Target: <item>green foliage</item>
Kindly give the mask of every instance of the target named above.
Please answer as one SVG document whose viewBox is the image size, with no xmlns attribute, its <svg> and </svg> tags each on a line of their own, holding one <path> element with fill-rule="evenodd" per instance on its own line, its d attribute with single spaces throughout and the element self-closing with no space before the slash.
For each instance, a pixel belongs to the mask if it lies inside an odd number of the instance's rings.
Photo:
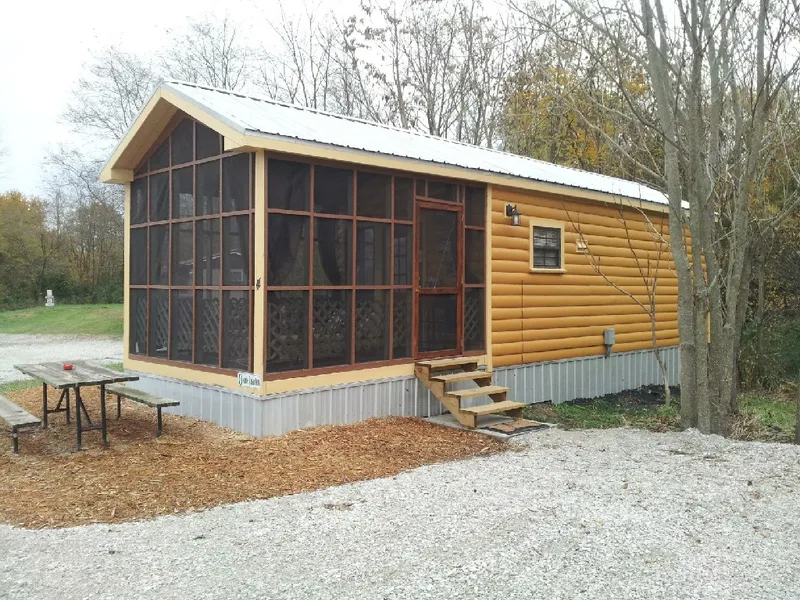
<svg viewBox="0 0 800 600">
<path fill-rule="evenodd" d="M 783 382 L 794 380 L 800 375 L 800 316 L 777 318 L 772 322 L 764 324 L 760 328 L 753 322 L 747 323 L 744 329 L 739 361 L 740 379 L 746 389 L 761 388 L 772 390 L 777 389 Z M 759 344 L 758 336 L 764 336 Z"/>
<path fill-rule="evenodd" d="M 793 435 L 796 419 L 796 401 L 790 397 L 774 394 L 769 395 L 763 394 L 743 394 L 739 399 L 741 415 L 755 416 L 763 427 L 786 433 L 788 435 Z"/>
<path fill-rule="evenodd" d="M 677 402 L 673 402 L 669 407 L 664 406 L 663 401 L 656 393 L 655 389 L 644 389 L 610 395 L 590 400 L 581 400 L 553 405 L 548 403 L 528 405 L 524 410 L 525 418 L 548 422 L 554 422 L 567 429 L 602 429 L 628 426 L 657 431 L 678 430 L 680 425 L 680 419 Z"/>
<path fill-rule="evenodd" d="M 108 199 L 92 193 L 97 200 L 88 201 L 77 197 L 67 202 L 60 187 L 54 198 L 46 204 L 37 198 L 26 197 L 18 192 L 0 193 L 0 311 L 43 305 L 46 290 L 51 289 L 58 303 L 121 303 L 123 282 L 122 218 L 118 211 L 113 193 Z M 67 188 L 79 188 L 78 182 L 72 182 Z M 64 166 L 61 172 L 72 172 Z"/>
<path fill-rule="evenodd" d="M 629 426 L 659 432 L 680 430 L 679 402 L 674 402 L 668 407 L 664 406 L 662 398 L 648 398 L 639 390 L 588 400 L 581 400 L 554 405 L 547 403 L 533 404 L 524 408 L 524 416 L 529 419 L 554 423 L 565 429 L 603 429 Z M 757 394 L 742 394 L 739 398 L 739 414 L 734 421 L 731 437 L 744 440 L 779 442 L 793 442 L 796 419 L 796 390 L 792 389 L 789 393 Z"/>
<path fill-rule="evenodd" d="M 36 283 L 39 276 L 42 251 L 41 244 L 46 232 L 44 224 L 44 208 L 41 202 L 34 198 L 27 198 L 17 191 L 0 195 L 0 305 L 19 303 L 34 296 L 36 291 Z"/>
<path fill-rule="evenodd" d="M 0 312 L 0 333 L 39 334 L 43 333 L 66 334 L 88 334 L 121 337 L 123 329 L 123 312 L 121 304 L 108 304 L 106 305 L 58 305 L 52 308 L 38 307 L 29 309 Z"/>
</svg>

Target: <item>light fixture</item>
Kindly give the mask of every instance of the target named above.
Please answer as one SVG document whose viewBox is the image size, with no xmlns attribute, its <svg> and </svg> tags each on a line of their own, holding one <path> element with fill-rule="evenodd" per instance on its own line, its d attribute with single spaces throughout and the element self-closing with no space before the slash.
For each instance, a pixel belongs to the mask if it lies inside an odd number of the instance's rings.
<svg viewBox="0 0 800 600">
<path fill-rule="evenodd" d="M 516 205 L 506 204 L 505 209 L 505 216 L 512 218 L 512 225 L 517 226 L 521 225 L 520 218 L 521 214 L 518 210 Z"/>
</svg>

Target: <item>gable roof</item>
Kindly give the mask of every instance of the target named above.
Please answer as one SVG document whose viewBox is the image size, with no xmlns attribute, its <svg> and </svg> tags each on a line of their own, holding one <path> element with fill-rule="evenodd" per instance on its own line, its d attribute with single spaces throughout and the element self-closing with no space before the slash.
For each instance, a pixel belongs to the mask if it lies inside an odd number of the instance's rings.
<svg viewBox="0 0 800 600">
<path fill-rule="evenodd" d="M 665 206 L 669 202 L 663 193 L 642 184 L 433 136 L 421 133 L 230 91 L 177 81 L 166 81 L 157 90 L 110 158 L 101 175 L 102 181 L 115 181 L 122 170 L 132 170 L 143 156 L 142 144 L 136 145 L 138 151 L 126 152 L 140 128 L 151 129 L 147 122 L 156 120 L 160 123 L 176 112 L 176 107 L 226 136 L 226 147 L 263 148 L 304 154 L 302 147 L 328 148 L 348 151 L 353 156 L 347 160 L 356 163 L 365 162 L 365 156 L 383 156 L 408 163 L 406 170 L 413 171 L 421 165 L 448 167 L 469 172 L 449 176 L 488 181 L 483 175 L 502 176 L 504 185 L 513 187 L 523 181 L 545 183 L 575 190 L 587 190 Z M 292 143 L 291 149 L 286 149 L 286 142 Z M 124 173 L 120 178 L 130 180 Z"/>
</svg>

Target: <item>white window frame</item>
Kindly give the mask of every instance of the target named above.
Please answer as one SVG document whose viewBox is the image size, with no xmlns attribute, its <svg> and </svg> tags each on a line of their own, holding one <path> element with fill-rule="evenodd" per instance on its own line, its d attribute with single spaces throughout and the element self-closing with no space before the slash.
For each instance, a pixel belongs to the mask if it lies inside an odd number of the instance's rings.
<svg viewBox="0 0 800 600">
<path fill-rule="evenodd" d="M 565 262 L 565 226 L 564 222 L 552 220 L 531 218 L 529 221 L 529 268 L 531 273 L 548 273 L 553 274 L 566 273 Z M 556 268 L 546 267 L 534 267 L 534 227 L 554 229 L 560 229 L 560 267 Z"/>
</svg>

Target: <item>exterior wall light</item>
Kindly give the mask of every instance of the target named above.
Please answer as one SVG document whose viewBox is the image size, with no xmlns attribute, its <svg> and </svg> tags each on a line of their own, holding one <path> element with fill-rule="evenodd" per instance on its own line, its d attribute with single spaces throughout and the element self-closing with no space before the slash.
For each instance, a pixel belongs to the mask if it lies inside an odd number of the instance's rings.
<svg viewBox="0 0 800 600">
<path fill-rule="evenodd" d="M 518 226 L 521 224 L 520 219 L 521 214 L 518 210 L 516 205 L 506 204 L 505 209 L 505 216 L 512 218 L 512 226 Z"/>
</svg>

